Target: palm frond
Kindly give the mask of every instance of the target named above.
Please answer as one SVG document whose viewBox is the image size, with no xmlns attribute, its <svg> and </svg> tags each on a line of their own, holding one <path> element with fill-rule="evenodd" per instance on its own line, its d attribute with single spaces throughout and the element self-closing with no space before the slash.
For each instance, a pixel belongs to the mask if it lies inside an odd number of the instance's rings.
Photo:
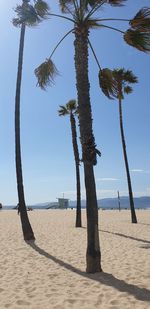
<svg viewBox="0 0 150 309">
<path fill-rule="evenodd" d="M 67 110 L 66 106 L 59 105 L 61 106 L 59 106 L 60 108 L 58 111 L 59 116 L 65 116 L 69 114 L 68 110 Z"/>
<path fill-rule="evenodd" d="M 17 5 L 17 6 L 14 11 L 17 13 L 17 18 L 14 18 L 13 21 L 12 20 L 14 26 L 19 26 L 23 23 L 24 23 L 29 26 L 32 26 L 38 24 L 40 21 L 40 19 L 32 5 L 31 5 L 27 3 L 23 3 L 22 5 Z"/>
<path fill-rule="evenodd" d="M 90 1 L 86 1 L 86 5 L 88 5 L 88 3 L 91 7 L 95 5 L 97 1 L 93 0 L 88 0 Z"/>
<path fill-rule="evenodd" d="M 87 0 L 86 2 L 87 6 L 88 4 L 92 7 L 93 7 L 97 4 L 99 4 L 103 1 L 101 0 Z"/>
<path fill-rule="evenodd" d="M 141 9 L 130 22 L 131 27 L 136 30 L 138 30 L 142 32 L 150 32 L 150 8 L 146 7 L 145 7 Z"/>
<path fill-rule="evenodd" d="M 34 6 L 34 8 L 38 16 L 42 18 L 47 18 L 50 12 L 49 6 L 48 5 L 45 1 L 41 0 L 37 0 Z"/>
<path fill-rule="evenodd" d="M 109 99 L 118 98 L 124 99 L 124 93 L 128 94 L 132 92 L 132 88 L 129 84 L 137 83 L 138 81 L 137 77 L 135 76 L 131 70 L 126 70 L 123 68 L 119 68 L 112 70 L 106 68 L 102 70 L 101 70 L 99 74 L 100 84 L 100 86 L 103 92 Z"/>
<path fill-rule="evenodd" d="M 143 52 L 150 52 L 150 33 L 148 33 L 140 32 L 139 30 L 135 30 L 129 29 L 125 32 L 124 37 L 124 39 L 126 42 L 128 44 Z"/>
<path fill-rule="evenodd" d="M 69 13 L 70 11 L 73 12 L 75 10 L 74 1 L 70 0 L 59 0 L 59 5 L 62 13 Z"/>
<path fill-rule="evenodd" d="M 125 94 L 129 94 L 133 92 L 133 90 L 131 86 L 125 86 L 123 90 Z"/>
<path fill-rule="evenodd" d="M 13 17 L 12 22 L 15 27 L 19 27 L 22 23 L 19 18 L 14 18 Z"/>
<path fill-rule="evenodd" d="M 90 27 L 92 29 L 101 27 L 101 25 L 96 19 L 88 18 L 86 21 L 86 23 L 89 29 Z"/>
<path fill-rule="evenodd" d="M 124 94 L 128 94 L 132 92 L 132 86 L 131 88 L 130 84 L 137 83 L 138 81 L 137 77 L 135 76 L 131 70 L 125 70 L 124 68 L 120 68 L 118 69 L 114 69 L 112 72 L 112 74 L 117 91 L 116 92 L 116 98 L 124 99 Z"/>
<path fill-rule="evenodd" d="M 96 5 L 97 4 L 102 4 L 100 3 L 104 4 L 106 3 L 111 5 L 112 6 L 119 6 L 119 7 L 124 5 L 124 3 L 128 0 L 106 0 L 108 1 L 100 0 L 87 0 L 87 3 L 92 7 Z"/>
<path fill-rule="evenodd" d="M 49 8 L 46 2 L 42 0 L 37 0 L 36 2 L 35 0 L 35 5 L 33 6 L 28 3 L 28 1 L 24 1 L 22 5 L 17 5 L 17 6 L 14 11 L 16 12 L 17 16 L 17 18 L 14 18 L 13 21 L 12 20 L 14 26 L 19 26 L 23 23 L 24 23 L 28 26 L 35 26 L 39 23 L 44 19 L 48 17 L 49 13 Z"/>
<path fill-rule="evenodd" d="M 112 76 L 112 71 L 110 69 L 106 68 L 105 68 L 99 71 L 99 84 L 102 91 L 105 95 L 106 96 L 110 99 L 113 99 L 113 97 L 116 97 L 116 91 L 117 91 L 115 82 L 114 81 L 113 74 Z"/>
<path fill-rule="evenodd" d="M 77 109 L 77 105 L 76 100 L 72 99 L 73 100 L 69 100 L 67 104 L 66 102 L 66 105 L 62 106 L 63 105 L 60 105 L 60 109 L 58 110 L 59 116 L 63 116 L 67 115 L 71 113 L 76 114 L 78 113 Z"/>
<path fill-rule="evenodd" d="M 130 84 L 137 83 L 138 82 L 138 78 L 135 76 L 131 70 L 127 70 L 127 71 L 124 70 L 123 78 L 125 82 L 132 83 Z"/>
<path fill-rule="evenodd" d="M 116 6 L 119 7 L 124 6 L 124 3 L 128 0 L 109 0 L 107 1 L 111 6 L 115 6 L 116 8 Z"/>
<path fill-rule="evenodd" d="M 76 112 L 77 106 L 76 100 L 73 99 L 69 101 L 66 105 L 67 110 L 72 112 Z"/>
<path fill-rule="evenodd" d="M 123 68 L 118 68 L 120 69 L 115 69 L 112 71 L 113 77 L 117 80 L 115 81 L 120 81 L 122 84 L 123 80 L 125 83 L 137 83 L 138 81 L 137 77 L 135 76 L 131 70 L 126 70 Z"/>
<path fill-rule="evenodd" d="M 81 7 L 85 12 L 89 12 L 89 13 L 88 17 L 92 15 L 93 13 L 94 12 L 99 10 L 100 8 L 101 10 L 101 4 L 102 6 L 105 2 L 105 0 L 84 0 L 82 1 L 81 2 Z"/>
<path fill-rule="evenodd" d="M 42 89 L 45 90 L 47 86 L 51 85 L 55 82 L 54 81 L 55 76 L 59 74 L 57 69 L 55 65 L 54 64 L 51 59 L 46 59 L 46 61 L 42 63 L 39 67 L 35 69 L 35 74 L 37 78 L 38 82 L 38 86 Z"/>
</svg>

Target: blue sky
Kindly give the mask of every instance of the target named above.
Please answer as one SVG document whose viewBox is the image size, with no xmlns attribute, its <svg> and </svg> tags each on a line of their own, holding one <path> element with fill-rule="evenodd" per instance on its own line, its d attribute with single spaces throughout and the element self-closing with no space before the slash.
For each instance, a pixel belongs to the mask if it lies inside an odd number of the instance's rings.
<svg viewBox="0 0 150 309">
<path fill-rule="evenodd" d="M 53 60 L 61 74 L 56 78 L 54 86 L 44 91 L 36 87 L 36 79 L 34 75 L 34 69 L 49 56 L 54 47 L 61 38 L 72 26 L 69 22 L 56 18 L 52 18 L 36 27 L 27 29 L 25 40 L 23 74 L 21 100 L 21 131 L 22 157 L 24 184 L 26 203 L 30 204 L 57 200 L 55 198 L 64 196 L 72 200 L 76 198 L 75 187 L 75 172 L 69 120 L 67 117 L 58 117 L 58 112 L 59 105 L 63 105 L 76 96 L 74 62 L 73 35 L 68 36 L 53 56 Z M 150 64 L 149 55 L 140 52 L 127 45 L 120 34 L 107 29 L 91 31 L 90 39 L 102 67 L 114 68 L 119 67 L 130 69 L 138 76 L 139 82 L 134 88 L 133 93 L 126 97 L 123 103 L 123 117 L 129 163 L 131 174 L 134 196 L 150 196 L 150 145 L 149 141 L 150 129 L 149 121 L 150 115 L 150 103 L 149 78 Z M 0 4 L 0 34 L 1 39 L 0 56 L 0 91 L 1 97 L 0 106 L 0 202 L 6 205 L 18 203 L 16 186 L 14 137 L 14 103 L 20 29 L 13 27 L 11 21 L 14 15 L 13 9 L 20 0 L 2 0 Z M 89 72 L 91 84 L 91 100 L 93 116 L 93 126 L 96 142 L 102 154 L 95 169 L 95 174 L 98 198 L 115 197 L 118 189 L 122 195 L 128 195 L 125 169 L 121 144 L 119 126 L 118 105 L 116 101 L 110 101 L 102 94 L 98 84 L 98 68 L 90 51 L 89 56 Z M 132 18 L 140 8 L 149 5 L 149 0 L 128 0 L 124 8 L 113 8 L 108 5 L 98 14 L 104 18 L 108 17 L 125 18 Z M 57 1 L 47 0 L 52 12 L 58 12 Z M 122 30 L 127 29 L 128 24 L 119 22 L 109 22 L 110 25 L 117 26 Z M 82 198 L 85 199 L 85 193 L 83 177 L 83 168 L 81 167 Z"/>
</svg>

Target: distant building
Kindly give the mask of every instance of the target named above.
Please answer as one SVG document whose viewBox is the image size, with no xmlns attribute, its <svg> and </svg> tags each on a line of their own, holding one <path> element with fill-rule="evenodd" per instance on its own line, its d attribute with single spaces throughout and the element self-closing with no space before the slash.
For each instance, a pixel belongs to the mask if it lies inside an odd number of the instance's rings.
<svg viewBox="0 0 150 309">
<path fill-rule="evenodd" d="M 69 206 L 69 199 L 63 198 L 58 198 L 58 207 L 61 209 L 67 209 Z"/>
</svg>

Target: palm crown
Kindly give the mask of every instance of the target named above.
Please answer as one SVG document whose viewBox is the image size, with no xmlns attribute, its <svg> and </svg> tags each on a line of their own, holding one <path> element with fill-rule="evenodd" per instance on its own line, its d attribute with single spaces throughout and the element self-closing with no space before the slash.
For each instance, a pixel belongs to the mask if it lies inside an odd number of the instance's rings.
<svg viewBox="0 0 150 309">
<path fill-rule="evenodd" d="M 76 100 L 71 100 L 64 106 L 60 105 L 60 109 L 58 110 L 59 116 L 64 116 L 72 114 L 76 114 L 78 113 L 77 110 L 77 105 Z"/>
<path fill-rule="evenodd" d="M 97 17 L 99 13 L 102 6 L 109 5 L 113 7 L 119 7 L 125 5 L 126 0 L 75 0 L 59 0 L 60 9 L 62 13 L 66 15 L 70 15 L 70 17 L 51 13 L 49 13 L 49 16 L 54 16 L 60 18 L 66 19 L 73 23 L 73 27 L 58 43 L 52 52 L 49 58 L 44 61 L 35 71 L 35 74 L 38 80 L 38 84 L 43 90 L 47 86 L 52 84 L 56 75 L 59 74 L 52 60 L 52 57 L 57 48 L 67 35 L 76 31 L 83 33 L 83 32 L 96 27 L 101 29 L 104 28 L 113 30 L 118 32 L 122 34 L 124 39 L 126 43 L 139 50 L 146 53 L 150 51 L 150 8 L 146 7 L 142 8 L 132 19 L 125 19 L 105 18 L 105 19 Z M 123 31 L 117 28 L 109 26 L 106 23 L 114 20 L 122 22 L 129 22 L 130 28 L 125 31 Z M 100 69 L 100 74 L 102 73 L 101 68 L 91 44 L 88 38 L 88 42 L 91 49 Z M 108 70 L 106 74 L 109 74 Z"/>
<path fill-rule="evenodd" d="M 107 97 L 111 99 L 115 98 L 120 99 L 124 99 L 124 94 L 128 94 L 132 92 L 132 87 L 129 85 L 132 84 L 137 83 L 138 81 L 137 77 L 135 76 L 131 70 L 125 70 L 124 68 L 111 70 L 106 68 L 102 70 L 100 76 L 99 75 L 100 81 L 100 86 L 103 92 Z"/>
<path fill-rule="evenodd" d="M 23 24 L 23 23 L 28 26 L 35 26 L 42 21 L 42 20 L 47 18 L 49 14 L 49 8 L 46 2 L 42 0 L 34 0 L 33 3 L 35 5 L 31 5 L 29 0 L 23 0 L 23 1 L 22 5 L 17 5 L 16 9 L 15 7 L 15 11 L 17 14 L 17 18 L 14 18 L 13 21 L 12 20 L 14 26 L 19 26 Z"/>
</svg>

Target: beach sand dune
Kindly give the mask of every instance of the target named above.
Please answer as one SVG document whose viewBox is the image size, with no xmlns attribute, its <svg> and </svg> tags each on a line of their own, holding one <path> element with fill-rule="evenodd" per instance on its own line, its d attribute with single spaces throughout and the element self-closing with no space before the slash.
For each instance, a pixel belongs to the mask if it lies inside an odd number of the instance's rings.
<svg viewBox="0 0 150 309">
<path fill-rule="evenodd" d="M 83 228 L 75 228 L 75 211 L 71 210 L 36 210 L 29 213 L 30 220 L 36 237 L 36 241 L 31 243 L 24 242 L 20 223 L 20 219 L 16 212 L 12 210 L 8 211 L 0 211 L 0 309 L 10 308 L 13 309 L 44 309 L 76 309 L 78 308 L 89 309 L 101 308 L 106 309 L 150 309 L 150 210 L 138 210 L 137 213 L 139 224 L 130 224 L 130 212 L 126 210 L 119 212 L 114 210 L 110 211 L 99 211 L 99 220 L 100 240 L 102 255 L 102 263 L 103 273 L 89 274 L 85 273 L 86 237 L 86 214 L 85 210 L 82 211 L 83 221 Z"/>
</svg>

